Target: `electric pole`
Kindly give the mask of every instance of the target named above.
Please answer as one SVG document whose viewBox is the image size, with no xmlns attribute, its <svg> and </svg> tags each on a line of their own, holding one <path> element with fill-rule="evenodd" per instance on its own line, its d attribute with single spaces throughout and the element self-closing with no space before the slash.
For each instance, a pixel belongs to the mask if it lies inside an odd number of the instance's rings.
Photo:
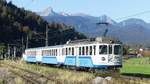
<svg viewBox="0 0 150 84">
<path fill-rule="evenodd" d="M 26 50 L 28 47 L 28 42 L 29 44 L 28 40 L 29 41 L 28 35 L 27 33 L 26 42 Z"/>
<path fill-rule="evenodd" d="M 22 35 L 21 44 L 22 44 L 21 47 L 22 50 L 21 51 L 23 54 L 24 46 L 24 40 Z"/>
<path fill-rule="evenodd" d="M 48 26 L 46 24 L 46 31 L 45 42 L 45 46 L 48 46 Z"/>
<path fill-rule="evenodd" d="M 14 44 L 14 48 L 13 57 L 13 61 L 16 57 L 16 46 Z"/>
<path fill-rule="evenodd" d="M 8 57 L 7 58 L 10 57 L 10 45 L 8 44 L 8 52 L 7 53 L 8 53 Z M 6 57 L 5 57 L 6 58 Z"/>
</svg>

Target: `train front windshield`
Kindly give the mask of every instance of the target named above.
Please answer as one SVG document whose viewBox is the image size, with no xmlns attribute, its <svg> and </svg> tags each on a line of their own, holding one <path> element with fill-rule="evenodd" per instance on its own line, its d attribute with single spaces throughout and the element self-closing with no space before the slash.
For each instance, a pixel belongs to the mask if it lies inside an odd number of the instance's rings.
<svg viewBox="0 0 150 84">
<path fill-rule="evenodd" d="M 102 54 L 111 54 L 118 55 L 122 54 L 122 50 L 121 45 L 100 45 L 99 48 L 99 52 L 100 56 Z"/>
<path fill-rule="evenodd" d="M 121 45 L 115 45 L 114 48 L 114 53 L 115 55 L 119 55 L 122 54 L 122 50 Z"/>
</svg>

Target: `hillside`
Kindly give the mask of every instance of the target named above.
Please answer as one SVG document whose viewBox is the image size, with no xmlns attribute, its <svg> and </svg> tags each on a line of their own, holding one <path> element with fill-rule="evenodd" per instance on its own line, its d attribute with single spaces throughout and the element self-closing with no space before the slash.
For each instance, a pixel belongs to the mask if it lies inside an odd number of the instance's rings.
<svg viewBox="0 0 150 84">
<path fill-rule="evenodd" d="M 132 18 L 119 22 L 117 22 L 113 20 L 109 17 L 105 15 L 103 15 L 99 17 L 92 16 L 84 14 L 69 14 L 62 12 L 64 13 L 58 13 L 56 12 L 51 8 L 50 7 L 40 13 L 37 13 L 40 15 L 46 20 L 50 23 L 53 21 L 61 23 L 65 23 L 66 24 L 75 26 L 75 29 L 79 32 L 84 33 L 87 37 L 91 37 L 102 36 L 105 30 L 106 26 L 107 25 L 97 25 L 95 24 L 101 21 L 107 22 L 106 21 L 110 23 L 111 24 L 106 27 L 110 29 L 109 30 L 107 36 L 112 37 L 118 38 L 120 40 L 126 44 L 141 44 L 145 46 L 149 46 L 150 38 L 149 39 L 150 33 L 150 24 L 145 22 L 144 21 L 140 19 Z"/>
<path fill-rule="evenodd" d="M 45 30 L 47 26 L 49 30 L 49 45 L 63 44 L 64 43 L 70 39 L 72 40 L 75 39 L 80 39 L 85 38 L 85 36 L 75 31 L 73 27 L 72 26 L 68 26 L 64 24 L 54 23 L 49 24 L 38 15 L 37 14 L 30 11 L 24 10 L 23 8 L 19 8 L 14 5 L 10 2 L 8 3 L 4 0 L 0 0 L 0 44 L 2 44 L 2 43 L 6 45 L 9 44 L 18 44 L 17 46 L 21 45 L 21 41 L 23 40 L 23 44 L 25 47 L 27 35 L 29 38 L 29 47 L 33 47 L 44 46 L 45 44 Z"/>
</svg>

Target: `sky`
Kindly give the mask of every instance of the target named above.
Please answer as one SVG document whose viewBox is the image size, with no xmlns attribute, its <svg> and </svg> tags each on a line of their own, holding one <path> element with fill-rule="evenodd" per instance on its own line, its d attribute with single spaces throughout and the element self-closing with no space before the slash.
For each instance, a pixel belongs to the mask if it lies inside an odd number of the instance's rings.
<svg viewBox="0 0 150 84">
<path fill-rule="evenodd" d="M 137 18 L 142 19 L 147 22 L 150 22 L 150 12 L 147 12 L 143 14 L 135 16 L 133 16 L 132 15 L 143 12 L 148 11 L 150 11 L 150 0 L 6 0 L 9 1 L 13 1 L 11 2 L 19 7 L 22 7 L 28 10 L 35 12 L 40 12 L 49 7 L 52 7 L 55 12 L 65 12 L 71 14 L 82 13 L 94 16 L 100 16 L 105 14 L 106 15 L 112 18 L 113 20 L 120 21 L 130 18 Z M 132 17 L 125 18 L 121 18 L 126 16 L 130 16 Z M 117 19 L 120 18 L 122 19 Z"/>
</svg>

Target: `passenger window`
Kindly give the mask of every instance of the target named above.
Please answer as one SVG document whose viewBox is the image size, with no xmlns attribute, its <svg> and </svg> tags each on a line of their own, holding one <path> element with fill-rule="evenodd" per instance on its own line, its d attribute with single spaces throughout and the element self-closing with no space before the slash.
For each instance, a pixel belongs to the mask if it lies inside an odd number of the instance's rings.
<svg viewBox="0 0 150 84">
<path fill-rule="evenodd" d="M 68 49 L 66 47 L 66 55 L 68 55 Z"/>
<path fill-rule="evenodd" d="M 100 45 L 99 48 L 99 54 L 107 54 L 107 45 Z"/>
<path fill-rule="evenodd" d="M 92 55 L 92 46 L 90 46 L 90 55 Z"/>
<path fill-rule="evenodd" d="M 57 55 L 57 48 L 56 50 L 56 57 Z"/>
<path fill-rule="evenodd" d="M 74 47 L 72 47 L 72 55 L 74 55 Z"/>
<path fill-rule="evenodd" d="M 66 55 L 66 48 L 64 48 L 64 55 Z"/>
<path fill-rule="evenodd" d="M 85 55 L 84 50 L 85 50 L 83 46 L 82 48 L 82 55 Z"/>
<path fill-rule="evenodd" d="M 79 55 L 81 55 L 81 47 L 79 47 Z"/>
<path fill-rule="evenodd" d="M 51 50 L 49 50 L 49 54 L 51 57 Z"/>
<path fill-rule="evenodd" d="M 54 48 L 53 50 L 53 57 L 55 55 Z"/>
<path fill-rule="evenodd" d="M 54 57 L 55 55 L 55 49 L 53 50 L 54 52 Z"/>
<path fill-rule="evenodd" d="M 87 56 L 89 51 L 88 50 L 88 46 L 86 46 L 86 54 Z"/>
<path fill-rule="evenodd" d="M 54 50 L 52 50 L 52 56 L 54 56 Z"/>
<path fill-rule="evenodd" d="M 112 45 L 109 45 L 109 54 L 112 54 Z"/>
<path fill-rule="evenodd" d="M 119 45 L 115 45 L 114 48 L 114 54 L 117 55 L 121 54 L 122 53 L 121 48 L 121 46 Z"/>
<path fill-rule="evenodd" d="M 71 48 L 69 48 L 68 53 L 69 51 L 69 55 L 71 55 Z"/>
<path fill-rule="evenodd" d="M 96 46 L 94 44 L 94 55 L 96 55 Z"/>
</svg>

